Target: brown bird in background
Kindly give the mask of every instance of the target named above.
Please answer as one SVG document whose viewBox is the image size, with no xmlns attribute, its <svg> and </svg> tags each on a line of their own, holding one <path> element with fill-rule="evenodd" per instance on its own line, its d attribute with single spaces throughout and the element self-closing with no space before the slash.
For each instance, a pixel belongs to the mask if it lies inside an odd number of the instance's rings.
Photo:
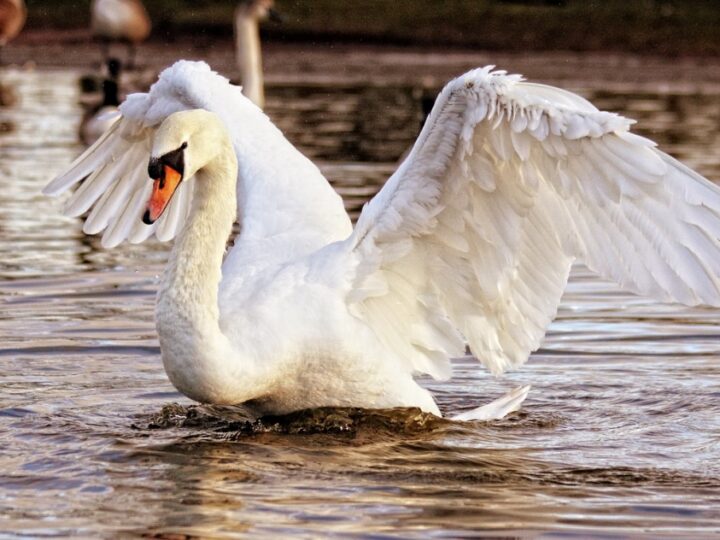
<svg viewBox="0 0 720 540">
<path fill-rule="evenodd" d="M 23 0 L 0 0 L 0 48 L 2 48 L 20 32 L 25 23 L 27 11 Z"/>
<path fill-rule="evenodd" d="M 93 35 L 100 40 L 103 46 L 103 60 L 108 61 L 110 42 L 122 42 L 128 44 L 128 57 L 127 66 L 130 70 L 134 65 L 137 44 L 147 39 L 151 30 L 151 24 L 149 16 L 144 6 L 140 0 L 93 0 L 91 7 L 91 27 Z"/>
</svg>

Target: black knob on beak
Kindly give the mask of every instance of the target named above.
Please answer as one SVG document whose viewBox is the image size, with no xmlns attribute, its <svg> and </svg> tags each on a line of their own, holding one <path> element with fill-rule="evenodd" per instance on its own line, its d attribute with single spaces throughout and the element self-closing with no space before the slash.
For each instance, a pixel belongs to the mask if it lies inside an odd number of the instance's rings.
<svg viewBox="0 0 720 540">
<path fill-rule="evenodd" d="M 162 164 L 159 158 L 151 158 L 148 165 L 148 174 L 151 179 L 156 180 L 161 178 L 163 170 Z"/>
</svg>

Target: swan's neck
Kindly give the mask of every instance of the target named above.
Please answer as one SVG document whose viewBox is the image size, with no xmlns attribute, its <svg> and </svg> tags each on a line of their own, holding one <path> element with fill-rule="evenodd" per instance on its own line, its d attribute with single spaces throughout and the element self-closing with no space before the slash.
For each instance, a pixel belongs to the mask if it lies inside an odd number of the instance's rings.
<svg viewBox="0 0 720 540">
<path fill-rule="evenodd" d="M 228 150 L 196 174 L 192 208 L 186 225 L 176 240 L 159 291 L 156 316 L 163 361 L 170 380 L 182 392 L 196 401 L 218 403 L 239 402 L 254 397 L 243 394 L 249 390 L 235 383 L 236 373 L 243 367 L 222 331 L 219 322 L 218 289 L 221 276 L 221 266 L 227 240 L 236 216 L 235 184 L 237 175 L 237 161 L 228 144 Z"/>
<path fill-rule="evenodd" d="M 238 65 L 244 94 L 259 107 L 264 107 L 264 96 L 262 72 L 262 65 L 258 24 L 257 18 L 242 8 L 238 8 L 235 17 L 236 51 Z"/>
<path fill-rule="evenodd" d="M 221 265 L 226 243 L 236 214 L 236 205 L 233 184 L 227 181 L 224 174 L 213 164 L 198 172 L 195 181 L 195 191 L 193 203 L 187 223 L 177 238 L 169 259 L 160 291 L 159 302 L 169 304 L 180 314 L 203 329 L 219 329 L 218 296 L 218 287 L 221 277 Z"/>
</svg>

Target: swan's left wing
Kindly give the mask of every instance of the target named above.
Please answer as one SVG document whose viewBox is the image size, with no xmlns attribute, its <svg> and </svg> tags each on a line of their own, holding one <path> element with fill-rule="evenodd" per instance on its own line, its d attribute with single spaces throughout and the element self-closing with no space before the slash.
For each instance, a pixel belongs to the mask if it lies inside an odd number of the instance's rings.
<svg viewBox="0 0 720 540">
<path fill-rule="evenodd" d="M 148 180 L 147 165 L 149 159 L 153 131 L 140 120 L 125 114 L 112 126 L 84 153 L 76 159 L 66 172 L 54 179 L 43 191 L 46 195 L 55 196 L 76 185 L 80 185 L 65 202 L 63 213 L 71 217 L 77 217 L 87 214 L 83 227 L 85 234 L 96 234 L 104 231 L 101 242 L 105 248 L 114 247 L 126 239 L 133 243 L 142 242 L 154 233 L 162 240 L 168 240 L 174 237 L 189 207 L 192 182 L 183 182 L 172 200 L 166 213 L 153 225 L 145 225 L 140 219 L 149 199 L 152 185 Z"/>
<path fill-rule="evenodd" d="M 170 114 L 183 110 L 207 107 L 207 96 L 234 92 L 226 80 L 213 73 L 205 63 L 180 61 L 164 71 L 149 92 L 130 95 L 120 107 L 121 118 L 69 166 L 67 170 L 48 184 L 43 191 L 47 195 L 56 196 L 79 185 L 65 203 L 64 214 L 75 217 L 88 213 L 82 230 L 89 235 L 104 231 L 101 244 L 105 247 L 114 247 L 126 239 L 133 243 L 142 242 L 154 233 L 162 242 L 172 239 L 182 227 L 190 207 L 195 179 L 188 178 L 182 182 L 162 217 L 152 225 L 143 224 L 141 218 L 152 188 L 147 171 L 153 135 L 160 123 Z"/>
<path fill-rule="evenodd" d="M 462 354 L 466 340 L 473 352 L 494 374 L 522 364 L 539 345 L 557 309 L 573 260 L 578 258 L 596 272 L 637 293 L 688 304 L 720 304 L 720 189 L 654 147 L 654 143 L 629 132 L 630 120 L 598 110 L 581 97 L 556 88 L 522 82 L 520 77 L 484 69 L 470 72 L 445 86 L 412 152 L 380 192 L 364 209 L 353 233 L 344 246 L 354 262 L 353 286 L 347 300 L 352 312 L 367 323 L 390 349 L 407 363 L 406 369 L 445 378 L 450 372 L 448 356 Z"/>
</svg>

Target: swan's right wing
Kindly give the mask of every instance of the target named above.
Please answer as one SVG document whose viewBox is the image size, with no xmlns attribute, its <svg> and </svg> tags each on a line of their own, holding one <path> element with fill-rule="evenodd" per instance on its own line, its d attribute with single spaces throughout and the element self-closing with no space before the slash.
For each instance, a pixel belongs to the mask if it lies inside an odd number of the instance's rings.
<svg viewBox="0 0 720 540">
<path fill-rule="evenodd" d="M 632 291 L 662 300 L 720 305 L 720 189 L 656 148 L 654 143 L 629 132 L 630 120 L 599 110 L 579 96 L 560 89 L 522 82 L 520 77 L 485 69 L 470 72 L 445 86 L 412 152 L 362 213 L 352 236 L 343 245 L 354 262 L 352 287 L 346 301 L 352 313 L 365 322 L 408 369 L 442 377 L 450 375 L 448 357 L 462 353 L 466 341 L 473 352 L 494 374 L 522 364 L 539 345 L 556 312 L 573 259 L 578 258 L 593 270 Z"/>
<path fill-rule="evenodd" d="M 164 71 L 148 93 L 132 94 L 120 107 L 121 118 L 89 148 L 72 163 L 67 170 L 48 184 L 43 191 L 46 195 L 57 196 L 78 185 L 65 204 L 64 213 L 69 216 L 78 217 L 88 212 L 83 228 L 84 233 L 95 234 L 104 231 L 101 244 L 105 247 L 114 247 L 126 239 L 133 243 L 142 242 L 154 233 L 162 242 L 172 239 L 181 229 L 191 204 L 194 181 L 191 177 L 183 181 L 162 217 L 152 225 L 143 224 L 141 217 L 152 188 L 147 171 L 154 131 L 166 117 L 178 111 L 208 107 L 204 95 L 212 95 L 214 85 L 223 86 L 222 91 L 227 92 L 227 81 L 211 72 L 206 63 L 180 61 Z"/>
</svg>

